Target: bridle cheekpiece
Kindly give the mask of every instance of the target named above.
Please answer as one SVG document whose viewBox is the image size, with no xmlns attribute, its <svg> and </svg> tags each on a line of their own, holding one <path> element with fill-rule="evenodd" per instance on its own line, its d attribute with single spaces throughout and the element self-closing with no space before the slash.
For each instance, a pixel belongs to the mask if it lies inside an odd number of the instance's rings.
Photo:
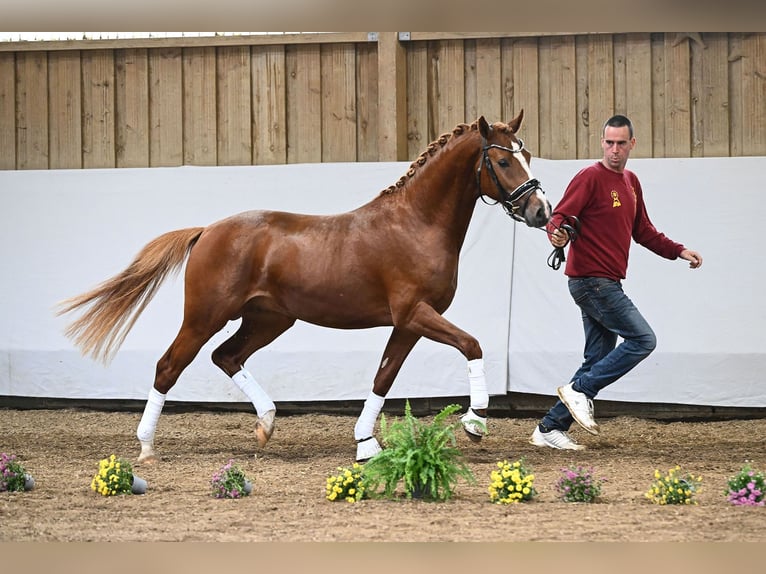
<svg viewBox="0 0 766 574">
<path fill-rule="evenodd" d="M 499 180 L 488 154 L 488 150 L 494 148 L 509 152 L 513 154 L 520 153 L 524 150 L 523 140 L 518 137 L 519 148 L 515 150 L 498 144 L 488 144 L 483 137 L 482 160 L 479 164 L 476 175 L 479 191 L 479 195 L 484 202 L 488 203 L 481 189 L 481 173 L 482 165 L 486 165 L 489 174 L 501 198 L 500 202 L 508 215 L 516 221 L 524 222 L 523 213 L 532 194 L 538 190 L 543 191 L 538 180 L 533 178 L 526 181 L 509 193 L 503 186 Z"/>
</svg>

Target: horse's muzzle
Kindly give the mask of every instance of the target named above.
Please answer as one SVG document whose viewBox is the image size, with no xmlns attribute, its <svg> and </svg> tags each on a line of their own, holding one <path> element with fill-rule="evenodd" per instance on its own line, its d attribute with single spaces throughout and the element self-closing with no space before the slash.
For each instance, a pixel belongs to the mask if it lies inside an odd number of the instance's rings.
<svg viewBox="0 0 766 574">
<path fill-rule="evenodd" d="M 528 227 L 541 227 L 547 224 L 552 214 L 552 208 L 550 203 L 541 190 L 537 190 L 528 202 L 524 211 L 524 220 Z"/>
</svg>

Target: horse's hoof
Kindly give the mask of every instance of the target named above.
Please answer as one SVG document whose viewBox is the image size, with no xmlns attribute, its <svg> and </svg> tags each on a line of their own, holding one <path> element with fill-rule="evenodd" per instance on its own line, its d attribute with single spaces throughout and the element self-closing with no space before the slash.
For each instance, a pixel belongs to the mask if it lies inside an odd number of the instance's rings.
<svg viewBox="0 0 766 574">
<path fill-rule="evenodd" d="M 478 435 L 471 432 L 466 428 L 464 426 L 464 430 L 465 434 L 472 443 L 480 443 L 483 437 L 482 435 Z"/>
<path fill-rule="evenodd" d="M 275 416 L 275 410 L 270 410 L 257 420 L 255 427 L 256 441 L 259 448 L 263 448 L 267 443 L 273 433 L 275 426 L 274 422 Z"/>
<path fill-rule="evenodd" d="M 140 441 L 141 445 L 141 450 L 136 462 L 136 464 L 141 465 L 152 465 L 157 463 L 159 459 L 157 457 L 153 447 L 153 442 L 149 441 Z"/>
<path fill-rule="evenodd" d="M 479 415 L 472 408 L 460 418 L 465 432 L 470 441 L 478 444 L 486 433 L 487 425 L 486 427 L 487 418 Z"/>
<path fill-rule="evenodd" d="M 154 454 L 150 454 L 148 455 L 141 455 L 137 458 L 136 465 L 153 465 L 159 462 L 158 457 Z"/>
<path fill-rule="evenodd" d="M 361 464 L 366 462 L 382 450 L 377 440 L 373 437 L 369 437 L 357 442 L 357 447 L 356 462 Z"/>
</svg>

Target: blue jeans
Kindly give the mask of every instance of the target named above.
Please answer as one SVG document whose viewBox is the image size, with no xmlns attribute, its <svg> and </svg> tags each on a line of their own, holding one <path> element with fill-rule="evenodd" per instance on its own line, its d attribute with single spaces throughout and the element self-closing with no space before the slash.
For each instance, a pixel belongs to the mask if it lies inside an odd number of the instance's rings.
<svg viewBox="0 0 766 574">
<path fill-rule="evenodd" d="M 592 400 L 601 390 L 627 373 L 650 354 L 656 348 L 656 335 L 633 303 L 623 291 L 621 283 L 610 279 L 594 277 L 581 278 L 570 278 L 568 282 L 569 291 L 576 304 L 580 307 L 585 335 L 584 361 L 572 377 L 573 389 L 583 393 Z M 546 428 L 567 431 L 573 422 L 573 418 L 564 404 L 559 400 L 548 412 L 540 423 Z M 618 336 L 624 340 L 616 346 Z"/>
</svg>

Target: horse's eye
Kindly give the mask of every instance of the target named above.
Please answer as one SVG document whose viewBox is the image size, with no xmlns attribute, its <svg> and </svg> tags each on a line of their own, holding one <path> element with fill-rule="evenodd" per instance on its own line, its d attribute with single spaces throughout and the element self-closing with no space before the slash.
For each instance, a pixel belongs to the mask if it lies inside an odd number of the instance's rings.
<svg viewBox="0 0 766 574">
<path fill-rule="evenodd" d="M 507 159 L 503 158 L 499 160 L 498 163 L 499 166 L 504 168 L 509 167 L 510 164 L 509 163 Z"/>
</svg>

